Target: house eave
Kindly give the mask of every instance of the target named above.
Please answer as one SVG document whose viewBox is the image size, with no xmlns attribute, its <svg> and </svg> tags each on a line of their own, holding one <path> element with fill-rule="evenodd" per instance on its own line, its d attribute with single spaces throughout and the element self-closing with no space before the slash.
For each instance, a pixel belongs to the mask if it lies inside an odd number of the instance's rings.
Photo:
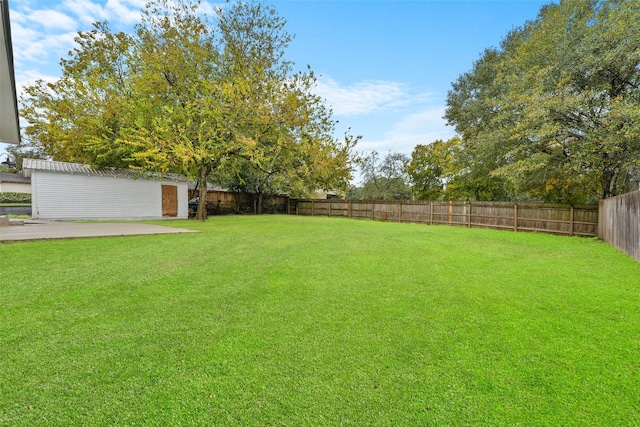
<svg viewBox="0 0 640 427">
<path fill-rule="evenodd" d="M 19 116 L 17 98 L 12 45 L 9 10 L 8 0 L 0 0 L 0 37 L 2 37 L 2 43 L 0 46 L 0 142 L 5 143 L 16 144 L 20 144 L 20 135 Z"/>
</svg>

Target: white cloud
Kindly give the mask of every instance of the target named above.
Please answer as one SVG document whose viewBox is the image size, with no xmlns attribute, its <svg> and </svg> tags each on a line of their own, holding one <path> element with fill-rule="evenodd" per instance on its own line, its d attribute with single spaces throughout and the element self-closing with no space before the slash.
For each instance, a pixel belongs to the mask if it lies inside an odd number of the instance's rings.
<svg viewBox="0 0 640 427">
<path fill-rule="evenodd" d="M 146 5 L 146 0 L 108 0 L 105 8 L 112 19 L 116 18 L 123 23 L 128 24 L 134 24 L 139 22 L 141 14 L 140 11 Z"/>
<path fill-rule="evenodd" d="M 316 89 L 316 93 L 326 99 L 327 103 L 332 107 L 335 114 L 344 116 L 359 115 L 364 115 L 372 112 L 404 105 L 408 102 L 406 91 L 403 85 L 397 82 L 377 81 L 365 81 L 349 86 L 340 86 L 338 82 L 328 77 L 319 78 Z"/>
<path fill-rule="evenodd" d="M 384 134 L 382 139 L 369 141 L 365 139 L 359 144 L 358 149 L 362 151 L 372 151 L 385 152 L 389 150 L 402 152 L 408 154 L 412 152 L 416 145 L 423 144 L 429 144 L 439 139 L 443 140 L 447 140 L 455 135 L 453 128 L 446 126 L 446 122 L 442 117 L 444 114 L 444 107 L 436 106 L 429 106 L 419 111 L 410 114 L 401 118 L 392 125 L 392 129 Z"/>
<path fill-rule="evenodd" d="M 14 58 L 16 62 L 16 71 L 23 68 L 26 63 L 29 68 L 37 65 L 35 64 L 57 65 L 61 56 L 67 52 L 72 44 L 78 28 L 77 21 L 71 15 L 50 8 L 36 9 L 20 8 L 12 10 L 12 38 Z"/>
<path fill-rule="evenodd" d="M 35 33 L 28 29 L 23 30 L 24 37 L 19 40 L 14 39 L 13 43 L 14 49 L 14 58 L 17 64 L 26 63 L 46 63 L 50 66 L 57 65 L 60 59 L 70 48 L 76 35 L 76 32 L 71 32 L 47 35 Z M 51 62 L 51 55 L 57 54 L 53 64 Z"/>
<path fill-rule="evenodd" d="M 429 107 L 423 110 L 410 114 L 400 121 L 396 123 L 394 131 L 400 133 L 412 133 L 418 130 L 423 129 L 426 127 L 430 128 L 442 126 L 445 122 L 443 118 L 445 111 L 444 107 Z"/>
<path fill-rule="evenodd" d="M 115 23 L 129 25 L 133 24 L 139 21 L 140 17 L 140 10 L 146 5 L 146 0 L 108 0 L 104 5 L 92 0 L 63 0 L 59 7 L 71 14 L 75 15 L 82 27 L 88 29 L 89 25 L 97 21 L 102 21 L 106 20 Z"/>
<path fill-rule="evenodd" d="M 63 13 L 53 10 L 37 10 L 30 13 L 29 19 L 32 23 L 36 23 L 48 30 L 61 30 L 66 31 L 71 30 L 75 30 L 77 26 L 76 22 L 69 16 Z"/>
<path fill-rule="evenodd" d="M 60 7 L 65 10 L 67 10 L 76 16 L 82 29 L 87 28 L 91 23 L 104 20 L 110 18 L 104 7 L 89 0 L 64 0 Z"/>
<path fill-rule="evenodd" d="M 101 2 L 97 0 L 63 0 L 59 2 L 31 2 L 19 3 L 11 10 L 12 28 L 12 37 L 16 74 L 29 75 L 40 73 L 49 75 L 58 71 L 60 58 L 64 58 L 74 45 L 74 39 L 79 31 L 90 30 L 92 22 L 107 20 L 114 23 L 114 30 L 131 30 L 131 24 L 139 21 L 141 8 L 145 6 L 146 0 L 108 0 Z"/>
<path fill-rule="evenodd" d="M 440 139 L 445 140 L 455 136 L 455 131 L 447 126 L 444 118 L 445 107 L 433 93 L 412 90 L 409 86 L 398 82 L 369 80 L 342 87 L 336 80 L 325 76 L 319 79 L 316 93 L 325 98 L 328 104 L 332 106 L 335 116 L 339 117 L 343 125 L 347 122 L 353 129 L 354 134 L 364 135 L 357 147 L 358 151 L 368 152 L 375 151 L 385 153 L 390 150 L 404 153 L 409 155 L 418 144 L 428 144 Z"/>
<path fill-rule="evenodd" d="M 76 17 L 82 28 L 78 29 L 88 30 L 93 23 L 97 21 L 108 21 L 119 26 L 123 25 L 125 26 L 137 23 L 140 19 L 140 10 L 144 8 L 147 0 L 109 0 L 105 3 L 91 0 L 63 0 L 60 5 L 60 9 L 64 10 Z"/>
</svg>

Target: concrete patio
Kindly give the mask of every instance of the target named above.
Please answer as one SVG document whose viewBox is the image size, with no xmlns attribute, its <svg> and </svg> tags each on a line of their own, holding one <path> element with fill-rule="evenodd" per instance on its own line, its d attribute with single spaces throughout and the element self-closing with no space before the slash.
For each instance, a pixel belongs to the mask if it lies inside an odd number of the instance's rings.
<svg viewBox="0 0 640 427">
<path fill-rule="evenodd" d="M 0 242 L 79 238 L 115 236 L 142 235 L 186 233 L 192 233 L 198 231 L 134 222 L 67 222 L 32 220 L 19 220 L 24 222 L 23 226 L 16 220 L 10 220 L 11 224 L 0 225 Z"/>
</svg>

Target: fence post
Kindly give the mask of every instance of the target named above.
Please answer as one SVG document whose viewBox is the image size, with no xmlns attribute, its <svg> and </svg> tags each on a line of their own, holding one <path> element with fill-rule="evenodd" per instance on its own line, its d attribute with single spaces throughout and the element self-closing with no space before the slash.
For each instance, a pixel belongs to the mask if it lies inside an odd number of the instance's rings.
<svg viewBox="0 0 640 427">
<path fill-rule="evenodd" d="M 399 222 L 402 223 L 402 212 L 403 204 L 401 200 L 399 203 Z"/>
<path fill-rule="evenodd" d="M 314 200 L 312 200 L 311 203 L 311 216 L 314 216 Z"/>
<path fill-rule="evenodd" d="M 449 225 L 452 225 L 453 219 L 453 203 L 451 199 L 449 202 Z"/>
<path fill-rule="evenodd" d="M 349 200 L 348 203 L 348 217 L 351 218 L 352 218 L 352 200 Z"/>
<path fill-rule="evenodd" d="M 332 203 L 330 199 L 329 201 L 329 217 L 333 216 L 332 215 Z"/>
<path fill-rule="evenodd" d="M 471 210 L 472 206 L 470 202 L 467 202 L 466 206 L 468 210 L 467 211 L 467 227 L 470 228 L 471 226 Z"/>
<path fill-rule="evenodd" d="M 433 201 L 431 201 L 429 202 L 430 206 L 430 225 L 434 224 L 433 223 Z"/>
<path fill-rule="evenodd" d="M 518 207 L 517 203 L 518 202 L 514 203 L 514 231 L 517 231 L 518 229 Z"/>
<path fill-rule="evenodd" d="M 573 236 L 574 228 L 574 210 L 573 206 L 571 206 L 570 211 L 570 236 Z"/>
<path fill-rule="evenodd" d="M 604 234 L 605 229 L 610 231 L 610 227 L 605 228 L 604 226 L 605 218 L 608 218 L 608 215 L 605 216 L 605 203 L 603 199 L 600 199 L 598 203 L 598 209 L 597 228 L 596 233 L 597 231 L 597 237 L 602 240 L 609 242 L 608 235 L 605 239 Z M 607 202 L 607 206 L 611 205 Z"/>
<path fill-rule="evenodd" d="M 372 205 L 371 218 L 373 221 L 375 218 L 375 201 L 372 201 Z"/>
</svg>

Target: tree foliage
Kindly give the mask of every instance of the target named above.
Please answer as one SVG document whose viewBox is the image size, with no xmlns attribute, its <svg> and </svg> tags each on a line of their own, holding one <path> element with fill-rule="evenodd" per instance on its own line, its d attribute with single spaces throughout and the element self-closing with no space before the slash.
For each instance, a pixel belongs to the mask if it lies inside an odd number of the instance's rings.
<svg viewBox="0 0 640 427">
<path fill-rule="evenodd" d="M 445 185 L 447 181 L 447 172 L 452 161 L 450 154 L 446 148 L 445 144 L 441 139 L 428 145 L 417 145 L 414 149 L 411 155 L 411 159 L 407 165 L 406 170 L 411 182 L 414 197 L 419 200 L 436 200 L 441 198 L 444 194 Z"/>
<path fill-rule="evenodd" d="M 465 152 L 474 159 L 468 172 L 477 171 L 479 176 L 501 180 L 506 193 L 502 196 L 527 197 L 574 203 L 612 196 L 629 190 L 631 172 L 640 160 L 640 29 L 640 8 L 637 0 L 618 0 L 596 1 L 566 0 L 542 8 L 536 19 L 513 31 L 504 38 L 499 49 L 487 49 L 471 70 L 458 78 L 448 96 L 446 117 L 462 137 Z"/>
<path fill-rule="evenodd" d="M 29 123 L 25 133 L 32 143 L 41 146 L 45 154 L 56 160 L 91 163 L 97 166 L 109 165 L 114 166 L 124 166 L 126 162 L 122 161 L 120 156 L 109 156 L 105 153 L 97 150 L 97 141 L 107 140 L 116 141 L 121 125 L 121 115 L 128 90 L 126 78 L 127 72 L 127 63 L 133 38 L 123 33 L 112 33 L 106 22 L 96 22 L 92 30 L 79 33 L 75 40 L 76 46 L 69 54 L 69 58 L 61 60 L 62 77 L 55 82 L 37 81 L 34 85 L 24 87 L 21 114 Z"/>
<path fill-rule="evenodd" d="M 20 144 L 9 146 L 6 150 L 10 158 L 16 165 L 14 169 L 19 171 L 22 170 L 23 161 L 25 158 L 38 159 L 45 159 L 47 158 L 41 146 L 37 144 L 33 144 L 28 138 L 23 138 Z"/>
<path fill-rule="evenodd" d="M 491 163 L 487 155 L 479 147 L 468 144 L 457 136 L 447 141 L 438 140 L 428 145 L 419 145 L 414 148 L 406 170 L 410 178 L 414 197 L 421 200 L 480 200 L 501 201 L 512 200 L 513 196 L 510 185 L 504 178 L 490 174 Z"/>
<path fill-rule="evenodd" d="M 355 189 L 351 189 L 350 194 L 358 196 L 366 200 L 407 200 L 411 198 L 411 188 L 408 183 L 408 178 L 405 169 L 409 159 L 407 155 L 403 153 L 389 151 L 382 160 L 377 152 L 374 151 L 370 153 L 361 155 L 358 161 L 360 167 L 363 180 L 363 186 L 359 191 Z"/>
<path fill-rule="evenodd" d="M 438 140 L 428 145 L 417 145 L 412 152 L 410 161 L 406 165 L 406 171 L 409 177 L 411 183 L 414 198 L 418 200 L 437 200 L 446 197 L 449 186 L 456 175 L 455 163 L 454 162 L 455 154 L 454 152 L 455 146 L 459 141 L 458 137 L 447 141 Z"/>
<path fill-rule="evenodd" d="M 315 77 L 311 71 L 293 73 L 293 64 L 283 58 L 291 37 L 284 29 L 285 22 L 272 7 L 256 2 L 237 2 L 213 9 L 214 19 L 203 15 L 200 3 L 189 0 L 154 0 L 147 4 L 133 35 L 112 32 L 107 23 L 95 23 L 93 30 L 77 34 L 75 48 L 62 63 L 62 77 L 54 83 L 39 82 L 25 89 L 23 115 L 29 123 L 26 133 L 42 146 L 46 154 L 57 160 L 86 162 L 98 166 L 131 167 L 149 171 L 179 172 L 198 182 L 200 193 L 197 218 L 205 219 L 206 184 L 213 176 L 219 181 L 253 183 L 256 194 L 278 191 L 297 192 L 318 186 L 346 188 L 351 172 L 351 151 L 358 138 L 347 137 L 343 143 L 333 137 L 334 123 L 331 112 L 313 92 Z"/>
</svg>

